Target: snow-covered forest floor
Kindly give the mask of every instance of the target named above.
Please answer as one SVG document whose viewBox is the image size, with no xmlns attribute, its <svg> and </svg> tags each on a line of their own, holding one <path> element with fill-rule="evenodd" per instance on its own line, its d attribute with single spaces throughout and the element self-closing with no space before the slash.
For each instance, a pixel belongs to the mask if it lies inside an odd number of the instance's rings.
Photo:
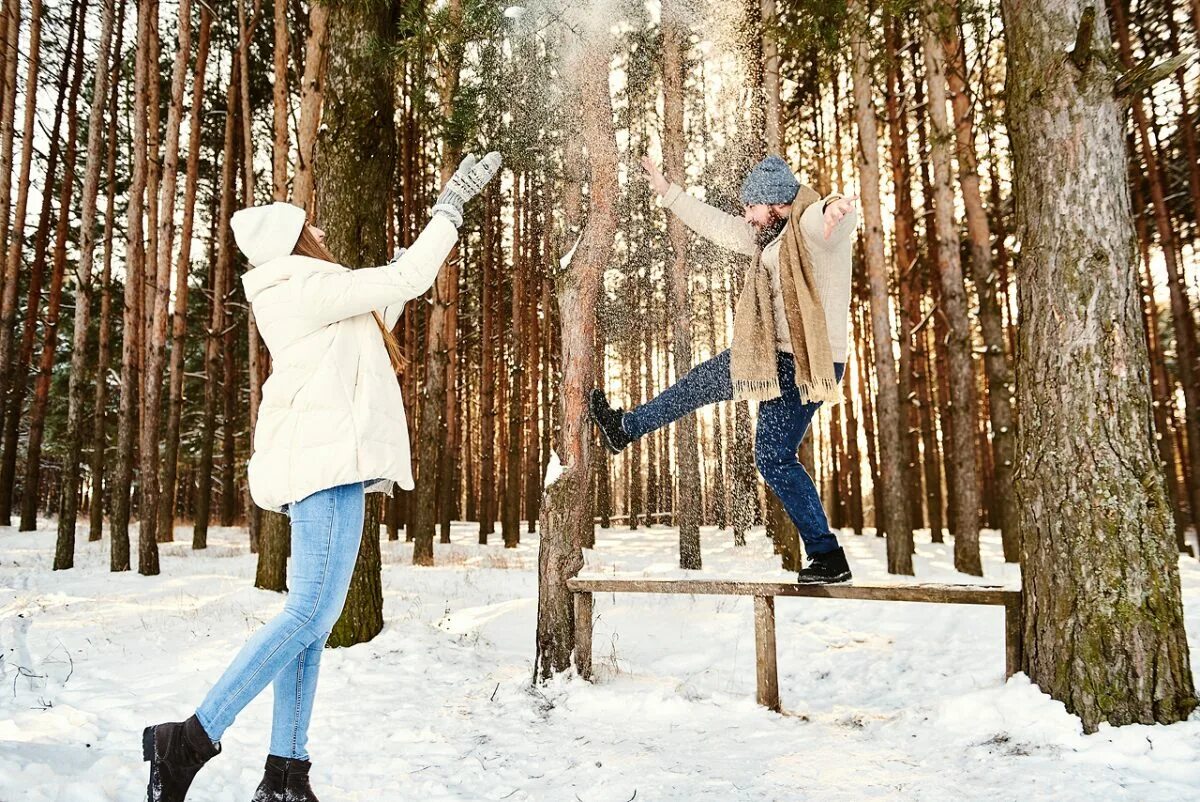
<svg viewBox="0 0 1200 802">
<path fill-rule="evenodd" d="M 310 741 L 314 786 L 322 800 L 514 800 L 602 802 L 732 800 L 1200 799 L 1200 713 L 1175 726 L 1130 726 L 1083 736 L 1078 720 L 1019 675 L 1005 683 L 1002 608 L 781 598 L 777 607 L 782 716 L 755 705 L 753 602 L 748 598 L 632 595 L 596 597 L 595 685 L 571 678 L 531 687 L 536 600 L 537 538 L 528 535 L 518 549 L 475 545 L 476 526 L 463 524 L 450 546 L 437 546 L 437 568 L 412 568 L 406 543 L 383 541 L 386 628 L 372 643 L 325 653 Z M 75 570 L 52 572 L 53 525 L 34 533 L 0 532 L 0 801 L 142 800 L 146 770 L 139 752 L 143 725 L 188 716 L 247 635 L 281 608 L 283 596 L 252 588 L 255 564 L 242 529 L 212 529 L 206 553 L 190 550 L 190 528 L 179 527 L 176 543 L 163 545 L 160 577 L 108 572 L 108 541 L 78 544 Z M 223 751 L 196 779 L 190 802 L 248 800 L 261 775 L 272 705 L 269 689 L 246 710 L 224 738 Z M 600 530 L 585 572 L 678 576 L 676 530 Z M 704 576 L 788 581 L 761 530 L 752 531 L 747 548 L 734 548 L 730 531 L 704 530 Z M 916 567 L 919 581 L 978 582 L 953 571 L 950 544 L 933 544 L 919 536 Z M 886 580 L 883 540 L 871 536 L 844 535 L 857 580 Z M 1194 672 L 1200 670 L 1200 562 L 1180 560 Z M 1019 586 L 1018 570 L 1001 562 L 998 536 L 984 536 L 985 583 Z"/>
</svg>

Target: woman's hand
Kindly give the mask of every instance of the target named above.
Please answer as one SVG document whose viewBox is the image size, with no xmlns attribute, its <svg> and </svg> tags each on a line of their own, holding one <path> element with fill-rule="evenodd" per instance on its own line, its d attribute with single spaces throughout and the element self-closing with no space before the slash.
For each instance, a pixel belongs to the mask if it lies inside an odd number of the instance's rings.
<svg viewBox="0 0 1200 802">
<path fill-rule="evenodd" d="M 499 171 L 501 164 L 501 156 L 497 151 L 487 153 L 483 159 L 477 161 L 475 156 L 470 154 L 464 157 L 456 171 L 447 182 L 433 208 L 435 214 L 440 213 L 449 218 L 456 227 L 461 226 L 463 219 L 463 208 L 466 202 L 479 193 L 483 188 Z"/>
<path fill-rule="evenodd" d="M 659 195 L 664 195 L 670 187 L 670 182 L 666 180 L 663 174 L 653 160 L 648 155 L 644 155 L 641 162 L 644 172 L 643 176 L 647 181 L 653 190 Z"/>
<path fill-rule="evenodd" d="M 832 232 L 841 221 L 854 207 L 854 201 L 860 196 L 856 194 L 851 196 L 836 198 L 827 204 L 824 211 L 824 238 L 828 240 Z"/>
</svg>

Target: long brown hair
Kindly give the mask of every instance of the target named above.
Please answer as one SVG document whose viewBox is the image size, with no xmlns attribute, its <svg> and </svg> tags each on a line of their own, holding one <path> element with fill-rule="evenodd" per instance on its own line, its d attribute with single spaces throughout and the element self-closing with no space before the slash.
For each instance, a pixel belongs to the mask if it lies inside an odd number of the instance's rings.
<svg viewBox="0 0 1200 802">
<path fill-rule="evenodd" d="M 319 240 L 311 233 L 310 227 L 307 223 L 303 228 L 292 253 L 335 263 L 339 262 Z M 376 311 L 371 311 L 383 338 L 394 371 L 398 374 L 405 368 L 406 362 L 398 342 L 392 333 L 387 329 L 381 315 Z"/>
</svg>

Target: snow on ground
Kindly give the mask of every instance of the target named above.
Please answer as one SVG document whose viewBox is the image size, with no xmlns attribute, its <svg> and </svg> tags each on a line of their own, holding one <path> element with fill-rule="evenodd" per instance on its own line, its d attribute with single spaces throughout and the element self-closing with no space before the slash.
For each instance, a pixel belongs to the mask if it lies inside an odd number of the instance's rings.
<svg viewBox="0 0 1200 802">
<path fill-rule="evenodd" d="M 571 678 L 531 687 L 536 598 L 536 537 L 528 536 L 516 550 L 476 546 L 475 526 L 462 524 L 451 546 L 437 546 L 438 567 L 414 569 L 405 543 L 383 541 L 386 628 L 372 643 L 325 653 L 310 742 L 314 786 L 323 800 L 531 800 L 596 802 L 734 800 L 1200 799 L 1200 714 L 1177 726 L 1107 728 L 1085 737 L 1077 720 L 1020 675 L 1005 683 L 1001 608 L 806 599 L 777 600 L 782 716 L 755 705 L 754 632 L 749 598 L 630 595 L 596 597 L 595 685 Z M 188 528 L 163 547 L 160 577 L 108 572 L 108 541 L 78 544 L 75 570 L 52 572 L 53 526 L 47 521 L 37 533 L 0 532 L 0 802 L 143 800 L 146 769 L 140 758 L 140 732 L 146 724 L 187 717 L 246 637 L 281 608 L 284 597 L 252 588 L 254 564 L 243 529 L 213 529 L 207 553 L 192 553 Z M 268 689 L 225 734 L 223 751 L 196 779 L 190 802 L 248 800 L 260 777 L 268 739 L 271 699 Z M 677 531 L 660 528 L 600 530 L 586 572 L 677 576 Z M 728 531 L 704 530 L 704 576 L 787 580 L 760 529 L 739 550 Z M 883 542 L 873 536 L 842 536 L 859 580 L 886 579 Z M 917 573 L 921 581 L 979 581 L 954 573 L 950 545 L 932 545 L 925 536 L 918 544 Z M 1181 560 L 1194 671 L 1200 668 L 1200 562 Z M 985 582 L 1018 586 L 1018 571 L 1001 563 L 998 537 L 984 533 Z"/>
</svg>

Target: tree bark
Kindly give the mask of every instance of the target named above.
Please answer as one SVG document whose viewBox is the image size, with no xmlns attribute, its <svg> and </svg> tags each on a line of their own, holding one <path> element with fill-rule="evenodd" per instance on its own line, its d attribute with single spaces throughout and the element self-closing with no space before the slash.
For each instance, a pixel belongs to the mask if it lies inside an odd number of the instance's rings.
<svg viewBox="0 0 1200 802">
<path fill-rule="evenodd" d="M 587 147 L 590 182 L 588 218 L 574 246 L 569 265 L 556 276 L 561 325 L 562 380 L 559 450 L 562 456 L 562 474 L 546 488 L 541 513 L 539 555 L 539 592 L 536 640 L 535 675 L 545 679 L 569 669 L 574 645 L 574 600 L 565 583 L 583 567 L 581 546 L 594 532 L 591 498 L 591 423 L 589 419 L 587 395 L 594 378 L 595 301 L 601 274 L 609 262 L 616 231 L 617 174 L 618 154 L 613 128 L 608 76 L 613 41 L 607 27 L 603 25 L 587 31 L 587 47 L 570 61 L 565 75 L 579 75 L 580 145 L 568 147 L 568 183 L 582 174 L 582 145 Z M 567 239 L 572 240 L 579 215 L 577 187 L 570 197 L 577 199 L 566 209 Z"/>
<path fill-rule="evenodd" d="M 63 174 L 60 184 L 59 213 L 57 221 L 50 290 L 43 328 L 42 347 L 30 411 L 19 531 L 36 531 L 41 473 L 41 453 L 49 402 L 51 377 L 55 361 L 66 259 L 66 245 L 75 179 L 78 98 L 83 76 L 83 37 L 80 33 L 75 36 L 73 57 L 70 48 L 64 53 L 64 66 L 74 59 L 73 76 L 66 101 L 68 120 Z M 82 1 L 76 10 L 77 28 L 82 30 L 88 5 Z"/>
<path fill-rule="evenodd" d="M 117 474 L 113 484 L 112 514 L 110 524 L 114 541 L 113 570 L 128 570 L 128 547 L 135 435 L 138 410 L 138 355 L 142 289 L 145 254 L 143 219 L 147 178 L 147 119 L 149 68 L 153 19 L 151 3 L 139 3 L 135 83 L 133 178 L 127 215 L 128 260 L 125 280 L 124 299 L 121 392 L 119 417 Z M 139 538 L 139 573 L 157 575 L 157 542 L 146 543 Z M 125 552 L 123 566 L 117 563 L 117 544 L 119 540 Z"/>
<path fill-rule="evenodd" d="M 210 309 L 208 329 L 206 333 L 203 418 L 200 439 L 200 451 L 197 469 L 196 494 L 192 549 L 206 549 L 211 514 L 214 454 L 217 431 L 217 405 L 221 382 L 218 378 L 226 322 L 225 304 L 233 258 L 229 221 L 232 215 L 237 179 L 237 156 L 236 149 L 240 62 L 234 59 L 226 92 L 226 110 L 220 181 L 221 192 L 215 241 L 217 257 L 212 260 Z"/>
<path fill-rule="evenodd" d="M 393 40 L 395 20 L 388 4 L 346 4 L 335 7 L 329 19 L 329 60 L 325 89 L 328 102 L 324 112 L 315 162 L 318 203 L 331 251 L 349 265 L 378 265 L 387 262 L 387 213 L 395 149 L 392 85 L 389 71 L 382 68 L 388 43 Z M 369 497 L 361 547 L 344 610 L 329 642 L 338 647 L 369 641 L 383 628 L 380 545 L 380 504 Z M 374 154 L 372 159 L 362 159 L 364 153 Z"/>
<path fill-rule="evenodd" d="M 664 109 L 663 153 L 665 171 L 681 180 L 684 175 L 684 51 L 688 35 L 674 3 L 669 0 L 663 4 L 663 53 L 662 58 Z M 690 500 L 679 505 L 674 519 L 679 529 L 679 560 L 681 568 L 698 570 L 703 566 L 699 530 L 700 506 L 693 501 L 700 498 L 700 485 L 695 414 L 688 414 L 675 423 L 676 463 L 678 498 Z M 676 378 L 683 378 L 692 368 L 691 295 L 689 286 L 688 233 L 682 221 L 676 215 L 668 215 L 667 230 L 673 254 L 670 272 L 670 290 L 674 343 L 673 356 Z"/>
<path fill-rule="evenodd" d="M 448 445 L 449 408 L 455 398 L 450 382 L 450 359 L 455 347 L 454 334 L 449 325 L 457 299 L 458 279 L 458 253 L 456 247 L 448 257 L 434 285 L 426 346 L 424 383 L 417 429 L 415 462 L 418 474 L 418 483 L 413 500 L 415 507 L 413 565 L 433 565 L 433 530 L 438 520 L 438 501 L 443 454 Z M 454 114 L 464 47 L 461 32 L 462 0 L 450 0 L 447 13 L 450 29 L 440 70 L 438 88 L 442 119 L 448 122 Z M 442 138 L 440 184 L 444 186 L 458 166 L 461 147 L 448 128 Z M 520 314 L 519 308 L 514 308 L 514 321 Z M 444 497 L 442 504 L 449 504 L 450 500 Z"/>
<path fill-rule="evenodd" d="M 1001 530 L 1003 552 L 1006 562 L 1017 562 L 1019 554 L 1019 544 L 1016 539 L 1016 508 L 1012 490 L 1012 474 L 1015 457 L 1014 411 L 1011 400 L 1014 391 L 998 292 L 1000 277 L 993 264 L 992 251 L 992 232 L 981 194 L 978 161 L 976 153 L 973 99 L 969 93 L 969 80 L 961 35 L 953 28 L 946 26 L 940 32 L 949 62 L 947 76 L 955 118 L 954 126 L 959 180 L 970 243 L 970 263 L 979 303 L 979 321 L 985 349 L 983 363 L 987 381 L 991 455 L 994 471 L 993 480 L 988 486 L 995 497 L 998 519 L 992 524 Z"/>
<path fill-rule="evenodd" d="M 21 0 L 6 0 L 0 22 L 4 35 L 3 83 L 0 87 L 0 222 L 0 257 L 7 256 L 10 236 L 9 217 L 11 205 L 13 155 L 15 135 L 14 127 L 17 92 L 17 70 L 19 59 L 19 43 L 21 12 Z M 0 269 L 0 298 L 4 297 L 3 288 L 7 280 L 7 269 Z"/>
<path fill-rule="evenodd" d="M 306 41 L 303 76 L 301 80 L 300 115 L 297 132 L 297 161 L 292 188 L 292 203 L 310 210 L 313 197 L 313 177 L 312 162 L 323 105 L 330 6 L 324 3 L 318 3 L 311 6 L 308 19 L 309 29 Z"/>
<path fill-rule="evenodd" d="M 863 246 L 868 278 L 877 390 L 875 409 L 878 420 L 879 453 L 883 508 L 876 510 L 877 528 L 887 535 L 887 563 L 889 573 L 912 575 L 913 532 L 908 513 L 907 464 L 903 435 L 902 401 L 893 353 L 893 338 L 891 326 L 891 304 L 885 260 L 880 192 L 879 148 L 876 111 L 871 98 L 872 83 L 870 49 L 867 39 L 871 15 L 861 0 L 855 0 L 853 8 L 852 71 L 858 137 L 856 159 L 859 172 L 864 230 Z"/>
<path fill-rule="evenodd" d="M 940 29 L 939 10 L 927 5 L 924 45 L 929 116 L 931 124 L 930 153 L 934 171 L 934 235 L 937 241 L 938 271 L 942 287 L 941 304 L 947 327 L 948 375 L 953 401 L 950 411 L 952 426 L 947 468 L 955 474 L 951 485 L 955 498 L 954 565 L 959 572 L 981 576 L 983 572 L 979 552 L 979 494 L 975 431 L 976 405 L 975 373 L 971 350 L 970 333 L 957 230 L 954 218 L 954 194 L 952 185 L 950 143 L 952 135 L 946 112 L 946 87 L 942 46 L 936 31 Z"/>
<path fill-rule="evenodd" d="M 190 259 L 199 175 L 201 120 L 205 95 L 204 84 L 210 45 L 212 14 L 207 6 L 201 5 L 199 33 L 189 116 L 189 135 L 183 211 L 179 253 L 176 263 L 175 294 L 171 336 L 172 342 L 169 371 L 168 410 L 166 440 L 164 447 L 162 492 L 160 496 L 158 530 L 160 539 L 173 541 L 178 491 L 178 458 L 181 420 L 184 396 L 184 359 L 189 289 Z"/>
<path fill-rule="evenodd" d="M 58 520 L 56 548 L 53 569 L 59 570 L 73 567 L 83 435 L 83 410 L 93 283 L 92 274 L 96 244 L 95 224 L 101 162 L 105 155 L 102 145 L 104 107 L 108 93 L 109 62 L 114 62 L 112 47 L 116 0 L 101 0 L 101 16 L 92 100 L 89 111 L 85 171 L 81 201 L 79 259 L 76 269 L 76 294 L 70 372 L 68 383 L 67 450 Z M 96 385 L 103 383 L 103 364 L 97 364 Z M 103 503 L 100 494 L 94 489 L 92 503 Z"/>
<path fill-rule="evenodd" d="M 100 285 L 99 339 L 95 387 L 92 412 L 92 449 L 89 466 L 93 494 L 89 508 L 89 542 L 102 539 L 104 509 L 107 431 L 106 420 L 108 388 L 108 377 L 111 349 L 111 314 L 112 298 L 111 275 L 116 207 L 116 148 L 117 136 L 108 136 L 106 167 L 106 209 L 104 231 L 104 260 Z M 110 78 L 109 111 L 110 131 L 116 131 L 118 116 L 118 66 L 122 60 L 122 54 L 126 1 L 122 0 L 116 19 L 122 22 L 117 26 L 117 38 L 112 60 L 113 68 Z M 128 539 L 119 544 L 117 537 L 110 537 L 110 559 L 112 570 L 128 570 Z"/>
<path fill-rule="evenodd" d="M 21 257 L 21 253 L 25 246 L 25 229 L 33 149 L 33 128 L 36 117 L 37 103 L 28 100 L 37 97 L 42 21 L 42 0 L 32 0 L 30 11 L 29 50 L 25 93 L 26 101 L 21 141 L 22 145 L 21 166 L 17 186 L 17 197 L 8 245 L 3 286 L 3 296 L 0 300 L 0 404 L 4 403 L 14 391 L 17 378 L 12 368 Z M 12 496 L 12 470 L 8 469 L 7 482 L 0 478 L 0 524 L 10 525 Z M 19 10 L 13 8 L 9 29 L 15 31 L 19 24 Z M 57 153 L 57 135 L 51 141 L 51 153 Z M 49 165 L 45 174 L 53 175 L 53 165 Z M 20 54 L 14 53 L 14 62 Z"/>
<path fill-rule="evenodd" d="M 1095 732 L 1100 724 L 1169 723 L 1185 719 L 1196 705 L 1183 618 L 1178 570 L 1161 470 L 1153 452 L 1146 340 L 1140 318 L 1122 110 L 1114 93 L 1117 71 L 1089 52 L 1109 48 L 1108 20 L 1102 13 L 1072 54 L 1063 54 L 1063 43 L 1076 41 L 1076 27 L 1086 12 L 1083 0 L 1002 1 L 1008 56 L 1007 114 L 1013 149 L 1020 321 L 1016 362 L 1019 412 L 1016 480 L 1024 580 L 1024 668 L 1034 682 L 1082 719 L 1085 732 Z M 1088 226 L 1064 226 L 1061 214 L 1070 209 L 1088 209 Z"/>
</svg>

